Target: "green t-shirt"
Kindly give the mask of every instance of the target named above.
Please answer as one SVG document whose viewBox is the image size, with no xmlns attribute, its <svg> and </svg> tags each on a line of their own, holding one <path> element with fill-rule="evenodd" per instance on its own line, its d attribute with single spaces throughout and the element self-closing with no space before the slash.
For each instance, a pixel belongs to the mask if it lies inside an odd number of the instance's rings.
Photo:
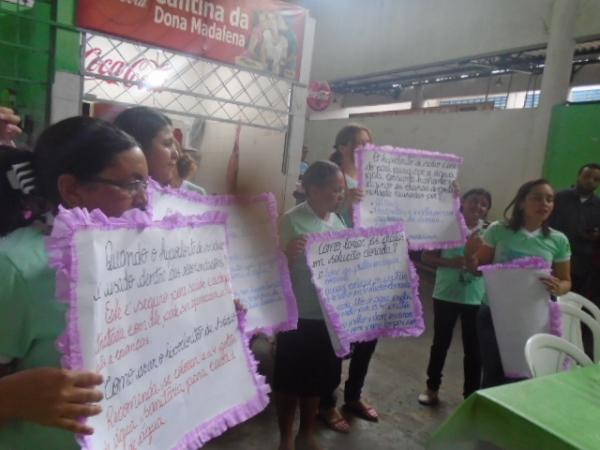
<svg viewBox="0 0 600 450">
<path fill-rule="evenodd" d="M 540 257 L 550 263 L 565 262 L 570 260 L 571 253 L 570 246 L 568 239 L 564 234 L 554 229 L 550 229 L 550 233 L 546 238 L 539 229 L 532 233 L 522 229 L 516 232 L 506 227 L 505 223 L 499 222 L 494 222 L 488 227 L 483 236 L 484 245 L 495 248 L 493 263 L 502 263 L 521 258 L 535 256 Z M 481 303 L 488 304 L 487 295 Z"/>
<path fill-rule="evenodd" d="M 476 276 L 465 270 L 443 267 L 438 267 L 436 271 L 435 285 L 432 297 L 440 300 L 471 305 L 480 305 L 485 295 L 485 282 L 481 276 Z M 464 246 L 455 248 L 442 250 L 440 257 L 450 259 L 464 255 Z"/>
<path fill-rule="evenodd" d="M 40 230 L 34 227 L 26 227 L 14 232 L 0 242 L 0 357 L 18 360 L 18 370 L 41 367 L 60 367 L 60 354 L 56 347 L 56 341 L 65 328 L 66 304 L 58 302 L 55 298 L 55 271 L 48 266 L 48 258 L 44 243 L 44 236 Z M 73 450 L 81 448 L 75 441 L 72 433 L 54 428 L 46 427 L 23 421 L 14 421 L 0 424 L 0 450 Z"/>
<path fill-rule="evenodd" d="M 498 222 L 493 222 L 485 232 L 483 236 L 484 243 L 489 246 L 495 248 L 494 259 L 493 263 L 502 263 L 521 258 L 534 256 L 541 257 L 549 263 L 565 262 L 570 260 L 571 252 L 568 238 L 562 233 L 554 229 L 550 229 L 550 234 L 546 237 L 538 230 L 534 232 L 529 232 L 523 229 L 516 232 L 506 227 L 504 223 Z"/>
<path fill-rule="evenodd" d="M 331 213 L 327 222 L 317 216 L 307 202 L 303 202 L 287 212 L 280 218 L 279 229 L 282 248 L 286 247 L 289 242 L 297 238 L 308 234 L 342 230 L 346 228 L 344 224 L 336 214 Z M 312 282 L 309 268 L 305 256 L 300 256 L 290 265 L 290 274 L 294 293 L 298 303 L 299 317 L 305 319 L 324 320 L 316 289 Z"/>
<path fill-rule="evenodd" d="M 345 224 L 347 224 L 349 228 L 353 228 L 353 224 L 352 209 L 350 208 L 343 208 L 339 213 Z M 344 174 L 345 181 L 346 185 L 346 190 L 354 189 L 358 188 L 358 184 L 357 180 L 346 174 Z"/>
</svg>

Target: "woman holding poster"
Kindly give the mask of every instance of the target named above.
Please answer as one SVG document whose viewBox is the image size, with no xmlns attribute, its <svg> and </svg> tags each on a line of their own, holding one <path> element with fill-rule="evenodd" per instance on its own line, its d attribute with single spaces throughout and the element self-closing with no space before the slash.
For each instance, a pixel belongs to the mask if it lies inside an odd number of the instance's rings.
<svg viewBox="0 0 600 450">
<path fill-rule="evenodd" d="M 339 212 L 344 221 L 349 227 L 353 227 L 352 214 L 353 205 L 361 201 L 363 195 L 362 191 L 358 189 L 357 172 L 354 156 L 356 148 L 372 142 L 372 136 L 370 130 L 360 125 L 348 125 L 340 130 L 336 136 L 334 146 L 335 150 L 329 159 L 342 168 L 346 190 L 346 195 L 343 206 Z M 348 378 L 344 388 L 345 409 L 362 419 L 374 422 L 378 421 L 378 415 L 376 409 L 362 400 L 361 395 L 370 361 L 375 350 L 377 340 L 363 342 L 354 343 L 351 359 Z M 328 427 L 338 432 L 347 433 L 350 429 L 350 425 L 336 409 L 336 402 L 335 389 L 321 394 L 320 417 Z"/>
<path fill-rule="evenodd" d="M 434 333 L 427 370 L 427 389 L 418 396 L 418 402 L 426 406 L 433 406 L 439 403 L 438 393 L 442 378 L 442 372 L 449 347 L 451 343 L 455 324 L 459 317 L 461 321 L 462 339 L 464 354 L 464 380 L 463 395 L 466 399 L 471 393 L 479 389 L 481 376 L 481 365 L 476 326 L 477 311 L 485 294 L 485 286 L 483 278 L 472 274 L 465 269 L 464 246 L 450 249 L 423 252 L 422 257 L 423 262 L 436 268 L 436 276 L 433 294 Z M 480 235 L 487 224 L 485 220 L 492 203 L 491 194 L 483 189 L 471 189 L 462 196 L 461 210 L 470 234 Z"/>
<path fill-rule="evenodd" d="M 540 257 L 552 264 L 552 275 L 540 279 L 551 295 L 558 296 L 566 293 L 571 289 L 570 268 L 570 257 L 571 253 L 568 239 L 564 234 L 549 227 L 548 220 L 554 206 L 554 190 L 546 180 L 538 179 L 522 184 L 515 197 L 505 210 L 505 217 L 510 214 L 503 222 L 494 222 L 485 232 L 482 238 L 478 236 L 471 236 L 466 245 L 467 268 L 475 271 L 478 266 L 493 263 L 502 263 L 526 257 L 535 256 Z M 483 370 L 482 387 L 490 387 L 503 384 L 509 381 L 505 376 L 500 356 L 490 309 L 485 298 L 478 315 L 478 332 L 480 343 Z"/>
<path fill-rule="evenodd" d="M 287 212 L 281 217 L 280 226 L 281 244 L 285 249 L 289 264 L 293 289 L 298 302 L 299 318 L 297 330 L 280 333 L 277 338 L 273 387 L 275 391 L 280 433 L 280 450 L 320 449 L 314 438 L 315 421 L 321 392 L 332 392 L 340 382 L 341 360 L 334 354 L 316 289 L 312 281 L 304 252 L 307 234 L 342 230 L 346 227 L 336 214 L 344 198 L 344 178 L 338 166 L 328 161 L 319 161 L 312 164 L 304 174 L 302 182 L 308 199 Z M 300 410 L 300 428 L 294 446 L 293 426 L 296 408 L 299 402 Z"/>
<path fill-rule="evenodd" d="M 48 449 L 74 450 L 80 448 L 73 433 L 90 434 L 94 431 L 78 419 L 100 413 L 99 407 L 93 404 L 101 399 L 102 394 L 93 388 L 102 381 L 98 375 L 61 370 L 61 355 L 55 344 L 65 327 L 67 305 L 56 300 L 55 271 L 49 267 L 45 239 L 51 229 L 52 215 L 60 205 L 69 208 L 78 207 L 101 210 L 105 215 L 115 217 L 132 208 L 145 209 L 148 172 L 145 156 L 132 138 L 107 122 L 85 117 L 76 117 L 62 121 L 44 130 L 32 152 L 21 152 L 21 162 L 1 166 L 3 177 L 8 179 L 12 196 L 38 196 L 49 205 L 50 212 L 31 225 L 17 229 L 0 242 L 0 370 L 0 375 L 13 373 L 0 381 L 0 447 L 17 450 Z M 2 211 L 7 212 L 6 196 L 2 191 Z M 13 203 L 13 209 L 24 203 Z M 24 214 L 22 209 L 11 213 Z"/>
</svg>

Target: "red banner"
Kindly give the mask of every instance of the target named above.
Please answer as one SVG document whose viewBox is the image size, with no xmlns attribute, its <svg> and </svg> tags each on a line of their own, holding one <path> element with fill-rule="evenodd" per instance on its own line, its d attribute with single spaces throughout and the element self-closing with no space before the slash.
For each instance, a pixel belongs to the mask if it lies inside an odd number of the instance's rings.
<svg viewBox="0 0 600 450">
<path fill-rule="evenodd" d="M 201 57 L 260 71 L 266 71 L 285 78 L 298 79 L 300 68 L 305 23 L 307 11 L 295 5 L 273 0 L 78 0 L 78 26 L 160 47 L 197 55 Z"/>
</svg>

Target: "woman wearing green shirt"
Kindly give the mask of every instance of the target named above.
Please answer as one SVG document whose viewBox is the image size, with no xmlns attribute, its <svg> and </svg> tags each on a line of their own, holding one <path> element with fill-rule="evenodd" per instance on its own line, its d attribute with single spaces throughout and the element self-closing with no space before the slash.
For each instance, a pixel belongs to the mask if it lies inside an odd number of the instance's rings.
<svg viewBox="0 0 600 450">
<path fill-rule="evenodd" d="M 433 295 L 434 333 L 427 370 L 427 389 L 418 396 L 418 402 L 429 407 L 439 403 L 438 393 L 442 378 L 442 372 L 456 322 L 460 316 L 462 334 L 464 378 L 463 395 L 465 399 L 480 386 L 481 366 L 476 328 L 476 321 L 478 309 L 485 294 L 485 286 L 482 278 L 467 271 L 464 256 L 464 246 L 445 250 L 425 252 L 421 255 L 423 262 L 437 268 Z M 462 196 L 461 210 L 470 235 L 479 235 L 486 225 L 485 220 L 492 203 L 491 194 L 483 189 L 471 189 Z"/>
<path fill-rule="evenodd" d="M 284 214 L 280 221 L 281 244 L 285 251 L 289 263 L 292 285 L 298 304 L 299 317 L 297 329 L 278 334 L 276 347 L 273 388 L 276 394 L 276 404 L 279 422 L 280 436 L 279 450 L 317 450 L 321 448 L 315 441 L 314 433 L 320 393 L 333 390 L 339 383 L 341 360 L 336 356 L 331 343 L 317 294 L 304 253 L 307 234 L 344 230 L 345 226 L 336 214 L 344 197 L 344 179 L 339 167 L 329 161 L 317 161 L 308 168 L 302 180 L 307 200 Z M 294 418 L 297 404 L 300 408 L 300 429 L 294 443 L 293 428 Z"/>
<path fill-rule="evenodd" d="M 132 208 L 145 209 L 148 170 L 144 154 L 132 138 L 107 122 L 85 117 L 74 117 L 60 122 L 46 129 L 39 138 L 33 152 L 20 151 L 19 162 L 0 159 L 0 172 L 10 182 L 0 184 L 2 212 L 16 217 L 25 213 L 23 204 L 33 197 L 49 206 L 49 213 L 29 226 L 16 229 L 0 242 L 0 373 L 0 391 L 0 450 L 74 450 L 80 448 L 73 433 L 90 434 L 93 430 L 81 423 L 79 418 L 100 413 L 100 407 L 95 404 L 103 395 L 93 387 L 103 381 L 98 374 L 75 372 L 61 369 L 61 355 L 56 347 L 57 338 L 64 332 L 67 305 L 56 299 L 55 271 L 48 266 L 45 238 L 51 230 L 51 217 L 58 206 L 98 209 L 108 216 L 118 216 Z M 8 202 L 20 197 L 21 202 Z"/>
<path fill-rule="evenodd" d="M 494 222 L 486 231 L 482 237 L 472 236 L 466 244 L 467 267 L 475 271 L 478 266 L 493 263 L 502 263 L 525 257 L 538 256 L 552 264 L 552 275 L 539 279 L 553 297 L 563 295 L 571 289 L 570 266 L 571 253 L 568 239 L 564 234 L 549 227 L 548 220 L 554 206 L 554 190 L 546 180 L 538 179 L 522 184 L 515 197 L 505 210 L 505 217 L 510 214 L 503 222 Z M 490 387 L 503 384 L 509 381 L 504 374 L 490 310 L 488 304 L 482 304 L 478 317 L 478 332 L 480 343 L 483 370 L 482 387 Z"/>
<path fill-rule="evenodd" d="M 339 165 L 344 175 L 346 194 L 344 201 L 339 213 L 347 226 L 353 227 L 353 206 L 362 200 L 363 196 L 362 190 L 358 188 L 357 171 L 355 160 L 355 151 L 358 147 L 372 142 L 372 135 L 369 129 L 360 125 L 347 125 L 337 133 L 334 145 L 335 151 L 330 157 L 331 161 Z M 369 365 L 377 344 L 377 339 L 369 341 L 354 343 L 346 382 L 344 388 L 344 409 L 358 417 L 373 422 L 378 422 L 378 414 L 376 409 L 362 398 L 362 390 L 365 383 Z M 319 416 L 329 428 L 337 432 L 346 433 L 350 432 L 350 424 L 340 413 L 336 407 L 337 399 L 335 393 L 337 386 L 335 388 L 321 394 L 320 409 Z"/>
</svg>

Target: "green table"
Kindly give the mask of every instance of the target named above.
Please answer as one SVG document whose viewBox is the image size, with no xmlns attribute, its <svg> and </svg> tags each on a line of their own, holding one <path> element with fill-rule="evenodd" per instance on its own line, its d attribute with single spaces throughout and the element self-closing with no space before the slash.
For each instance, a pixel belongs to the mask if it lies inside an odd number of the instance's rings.
<svg viewBox="0 0 600 450">
<path fill-rule="evenodd" d="M 505 449 L 526 450 L 583 449 L 600 449 L 600 365 L 586 368 L 576 368 L 571 371 L 479 391 L 471 395 L 434 434 L 428 444 L 428 449 L 433 450 L 449 449 L 453 450 L 474 448 L 478 441 L 488 442 Z"/>
</svg>

